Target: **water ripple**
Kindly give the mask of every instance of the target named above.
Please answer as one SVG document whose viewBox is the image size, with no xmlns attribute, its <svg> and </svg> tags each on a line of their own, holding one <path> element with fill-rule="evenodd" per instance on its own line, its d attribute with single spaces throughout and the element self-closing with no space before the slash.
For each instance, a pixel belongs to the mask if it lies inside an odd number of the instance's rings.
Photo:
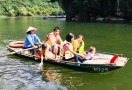
<svg viewBox="0 0 132 90">
<path fill-rule="evenodd" d="M 0 52 L 1 57 L 0 58 L 0 78 L 1 76 L 0 80 L 1 84 L 0 82 L 0 90 L 14 90 L 18 89 L 23 90 L 67 90 L 67 88 L 66 87 L 61 85 L 60 83 L 56 83 L 55 81 L 51 80 L 44 80 L 42 79 L 47 78 L 43 76 L 43 72 L 45 72 L 48 70 L 42 70 L 38 69 L 38 64 L 35 62 L 29 62 L 23 61 L 19 58 L 15 58 L 12 56 L 8 56 L 10 57 L 6 56 L 6 54 L 7 52 L 5 47 L 1 46 L 0 45 L 0 50 L 3 52 Z M 59 70 L 54 70 L 54 73 L 58 74 Z"/>
</svg>

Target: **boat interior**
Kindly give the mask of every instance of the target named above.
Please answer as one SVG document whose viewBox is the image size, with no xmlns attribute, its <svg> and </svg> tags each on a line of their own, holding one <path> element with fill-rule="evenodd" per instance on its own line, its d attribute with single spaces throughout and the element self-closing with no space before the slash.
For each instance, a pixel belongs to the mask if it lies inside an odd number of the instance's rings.
<svg viewBox="0 0 132 90">
<path fill-rule="evenodd" d="M 117 54 L 115 55 L 116 54 L 99 53 L 101 52 L 95 54 L 95 55 L 97 59 L 87 60 L 84 61 L 83 64 L 109 64 L 119 66 L 124 66 L 127 62 L 129 58 L 124 57 L 121 55 L 117 56 Z M 17 48 L 7 47 L 8 49 L 11 48 L 12 51 L 7 50 L 9 51 L 9 54 L 18 53 L 20 53 L 27 56 L 30 55 L 31 55 L 29 50 L 28 49 L 26 50 L 27 49 Z M 44 58 L 46 59 L 50 59 L 55 60 L 53 59 L 52 58 L 52 53 L 49 53 L 47 57 Z M 62 57 L 59 55 L 57 56 L 58 60 L 62 60 Z M 73 60 L 72 60 L 73 62 L 75 61 Z"/>
</svg>

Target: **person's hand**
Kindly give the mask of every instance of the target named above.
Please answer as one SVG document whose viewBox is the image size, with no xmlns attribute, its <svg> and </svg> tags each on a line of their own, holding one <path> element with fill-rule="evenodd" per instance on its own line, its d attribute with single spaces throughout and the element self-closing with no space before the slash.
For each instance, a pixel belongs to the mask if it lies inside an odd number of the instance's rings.
<svg viewBox="0 0 132 90">
<path fill-rule="evenodd" d="M 60 48 L 60 45 L 58 44 L 55 45 Z"/>
<path fill-rule="evenodd" d="M 85 56 L 81 54 L 78 54 L 82 57 L 85 58 Z"/>
<path fill-rule="evenodd" d="M 60 48 L 60 45 L 57 46 Z"/>
<path fill-rule="evenodd" d="M 43 62 L 41 62 L 40 65 L 41 67 L 43 64 Z"/>
<path fill-rule="evenodd" d="M 34 46 L 34 48 L 38 48 L 38 46 Z"/>
</svg>

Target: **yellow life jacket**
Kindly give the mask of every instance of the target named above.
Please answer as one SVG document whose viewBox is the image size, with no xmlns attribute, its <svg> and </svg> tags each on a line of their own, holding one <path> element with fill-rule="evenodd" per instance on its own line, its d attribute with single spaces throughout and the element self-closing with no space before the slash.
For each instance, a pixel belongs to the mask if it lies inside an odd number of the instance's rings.
<svg viewBox="0 0 132 90">
<path fill-rule="evenodd" d="M 83 54 L 84 46 L 85 44 L 83 40 L 82 41 L 80 44 L 78 43 L 77 48 L 75 51 L 80 54 Z M 74 40 L 73 45 L 74 43 L 74 42 L 78 42 L 76 38 L 76 40 Z"/>
<path fill-rule="evenodd" d="M 81 44 L 78 46 L 77 51 L 79 51 L 79 54 L 83 54 L 84 49 L 84 45 L 85 45 L 84 41 L 82 40 Z"/>
<path fill-rule="evenodd" d="M 62 49 L 61 54 L 61 55 L 65 57 L 65 59 L 69 59 L 74 57 L 74 56 L 70 51 L 66 49 L 67 48 L 63 46 L 66 44 L 68 44 L 69 45 L 71 50 L 73 50 L 73 47 L 71 43 L 66 41 L 66 39 L 61 46 L 61 51 Z"/>
</svg>

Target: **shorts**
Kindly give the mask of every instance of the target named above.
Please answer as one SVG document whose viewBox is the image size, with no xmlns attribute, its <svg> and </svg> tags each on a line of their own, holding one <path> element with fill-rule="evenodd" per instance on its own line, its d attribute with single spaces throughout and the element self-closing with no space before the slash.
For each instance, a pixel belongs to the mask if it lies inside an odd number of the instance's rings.
<svg viewBox="0 0 132 90">
<path fill-rule="evenodd" d="M 54 46 L 50 46 L 52 47 L 49 47 L 49 52 L 50 50 L 53 54 Z M 60 53 L 60 48 L 58 46 L 58 50 L 57 55 L 61 54 Z"/>
<path fill-rule="evenodd" d="M 54 46 L 50 46 L 52 47 L 49 47 L 49 52 L 50 50 L 53 54 Z"/>
</svg>

